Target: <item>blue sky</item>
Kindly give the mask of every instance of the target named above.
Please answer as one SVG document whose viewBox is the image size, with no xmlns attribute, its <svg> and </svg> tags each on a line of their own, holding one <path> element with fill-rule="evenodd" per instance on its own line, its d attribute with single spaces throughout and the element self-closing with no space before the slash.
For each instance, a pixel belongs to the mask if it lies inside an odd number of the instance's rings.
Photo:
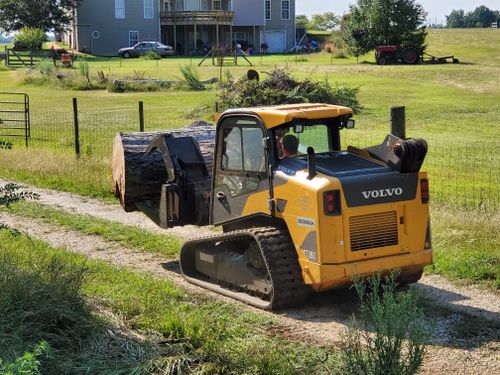
<svg viewBox="0 0 500 375">
<path fill-rule="evenodd" d="M 452 9 L 458 9 L 471 10 L 480 5 L 484 5 L 494 10 L 500 10 L 500 0 L 420 0 L 419 2 L 422 4 L 428 13 L 428 17 L 434 23 L 437 18 L 438 23 L 442 23 L 445 19 L 445 15 L 449 14 Z M 297 14 L 305 14 L 310 15 L 317 13 L 328 11 L 332 11 L 337 14 L 341 14 L 348 10 L 348 4 L 357 2 L 354 0 L 296 0 L 297 5 Z"/>
</svg>

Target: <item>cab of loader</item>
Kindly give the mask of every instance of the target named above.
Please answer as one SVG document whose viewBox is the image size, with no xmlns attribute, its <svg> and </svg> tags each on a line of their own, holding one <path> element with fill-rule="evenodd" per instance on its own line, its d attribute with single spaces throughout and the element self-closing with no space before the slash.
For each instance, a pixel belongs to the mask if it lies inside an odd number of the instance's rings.
<svg viewBox="0 0 500 375">
<path fill-rule="evenodd" d="M 313 119 L 294 117 L 292 113 L 298 106 L 287 105 L 277 108 L 262 108 L 260 113 L 256 113 L 251 110 L 236 110 L 226 112 L 218 121 L 216 134 L 216 145 L 211 206 L 211 224 L 223 224 L 240 218 L 250 196 L 257 193 L 269 193 L 267 199 L 261 194 L 262 199 L 268 201 L 270 211 L 275 209 L 272 202 L 275 172 L 311 168 L 319 162 L 321 168 L 325 161 L 337 155 L 336 168 L 360 168 L 364 159 L 358 158 L 356 163 L 350 165 L 344 162 L 346 155 L 341 155 L 341 129 L 354 129 L 355 122 L 351 119 L 352 113 L 350 109 L 341 107 L 338 117 L 328 117 Z M 282 124 L 265 110 L 285 112 L 289 115 Z M 287 139 L 295 142 L 293 155 L 288 154 L 284 148 Z M 321 105 L 301 105 L 300 109 L 321 110 Z"/>
</svg>

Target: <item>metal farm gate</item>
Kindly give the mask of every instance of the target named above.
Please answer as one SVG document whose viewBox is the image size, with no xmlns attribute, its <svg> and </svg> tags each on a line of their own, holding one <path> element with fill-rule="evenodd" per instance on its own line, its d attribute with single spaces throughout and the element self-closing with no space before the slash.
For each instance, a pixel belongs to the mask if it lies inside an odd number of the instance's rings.
<svg viewBox="0 0 500 375">
<path fill-rule="evenodd" d="M 26 93 L 12 92 L 0 92 L 0 139 L 4 137 L 25 137 L 26 148 L 28 145 L 28 141 L 31 135 L 30 122 L 30 106 L 29 97 Z"/>
</svg>

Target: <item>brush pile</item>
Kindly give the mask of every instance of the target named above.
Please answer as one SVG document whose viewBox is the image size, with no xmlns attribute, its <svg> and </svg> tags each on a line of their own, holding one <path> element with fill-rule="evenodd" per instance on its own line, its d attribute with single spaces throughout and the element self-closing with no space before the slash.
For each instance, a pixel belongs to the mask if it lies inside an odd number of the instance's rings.
<svg viewBox="0 0 500 375">
<path fill-rule="evenodd" d="M 307 103 L 324 103 L 340 105 L 349 107 L 353 109 L 355 113 L 360 111 L 362 107 L 357 98 L 357 95 L 359 91 L 358 87 L 350 87 L 339 83 L 331 84 L 326 77 L 323 81 L 318 82 L 307 79 L 303 81 L 295 80 L 285 69 L 277 68 L 270 72 L 264 80 L 252 79 L 248 79 L 247 75 L 234 79 L 230 79 L 222 85 L 218 94 L 219 110 L 225 110 L 231 108 L 261 106 L 286 104 Z"/>
</svg>

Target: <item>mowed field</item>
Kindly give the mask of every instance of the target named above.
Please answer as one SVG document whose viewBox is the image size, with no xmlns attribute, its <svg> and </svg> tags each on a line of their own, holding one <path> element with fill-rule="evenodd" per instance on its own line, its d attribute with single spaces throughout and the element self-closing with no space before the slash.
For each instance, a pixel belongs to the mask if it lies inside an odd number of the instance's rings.
<svg viewBox="0 0 500 375">
<path fill-rule="evenodd" d="M 490 197 L 498 197 L 500 174 L 500 123 L 500 30 L 430 30 L 427 42 L 427 52 L 437 56 L 452 55 L 460 59 L 461 64 L 403 66 L 376 66 L 372 53 L 358 58 L 334 59 L 332 64 L 329 54 L 304 55 L 256 56 L 251 58 L 254 68 L 263 73 L 277 67 L 286 67 L 296 78 L 326 79 L 359 88 L 359 98 L 365 109 L 356 116 L 358 128 L 345 134 L 345 143 L 362 146 L 381 142 L 389 130 L 389 107 L 396 105 L 406 105 L 408 136 L 421 137 L 430 141 L 430 151 L 426 165 L 430 175 L 432 197 L 434 202 L 435 246 L 438 250 L 436 270 L 445 274 L 475 280 L 485 280 L 499 286 L 500 232 L 497 213 L 500 202 Z M 1 70 L 0 75 L 0 91 L 27 91 L 31 99 L 33 142 L 36 147 L 26 150 L 16 144 L 13 150 L 0 150 L 0 176 L 43 186 L 110 200 L 110 152 L 113 135 L 117 132 L 138 129 L 137 102 L 143 100 L 146 112 L 146 128 L 150 130 L 175 128 L 186 125 L 197 119 L 211 120 L 216 99 L 216 87 L 201 91 L 183 89 L 119 94 L 105 91 L 66 91 L 55 85 L 34 86 L 24 84 L 25 70 Z M 88 57 L 91 75 L 95 77 L 99 69 L 112 78 L 141 76 L 162 79 L 180 79 L 180 66 L 199 63 L 199 58 L 169 58 L 157 62 L 143 59 L 126 60 Z M 78 161 L 72 153 L 72 97 L 78 97 L 82 130 L 82 158 Z M 202 79 L 220 76 L 220 70 L 208 61 L 198 71 Z M 223 75 L 240 76 L 248 70 L 243 60 L 240 67 L 224 67 Z"/>
</svg>

